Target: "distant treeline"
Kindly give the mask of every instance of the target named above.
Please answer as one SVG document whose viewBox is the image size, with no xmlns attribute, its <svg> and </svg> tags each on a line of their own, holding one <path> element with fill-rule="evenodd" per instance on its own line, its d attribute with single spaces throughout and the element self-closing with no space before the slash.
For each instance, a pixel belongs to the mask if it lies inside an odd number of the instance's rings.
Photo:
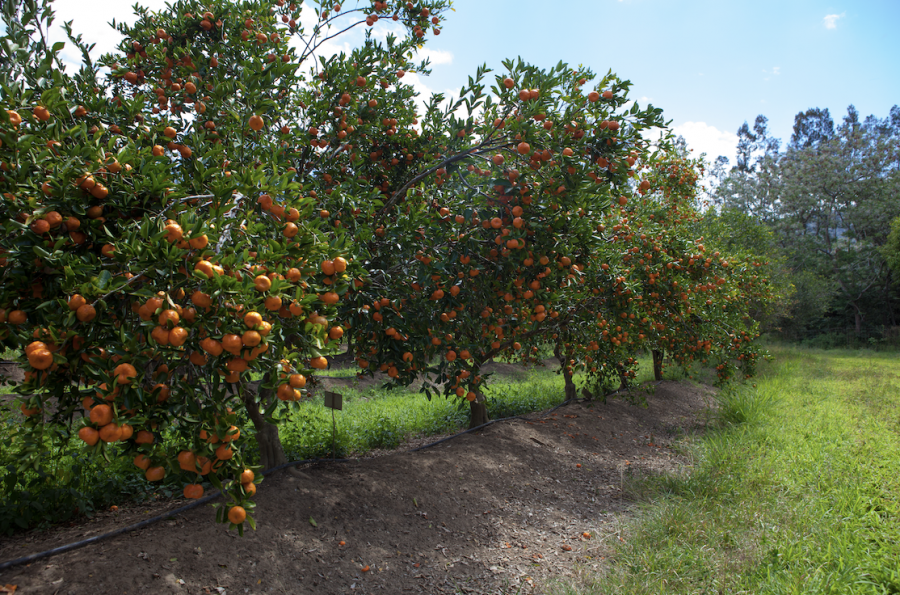
<svg viewBox="0 0 900 595">
<path fill-rule="evenodd" d="M 758 115 L 752 127 L 745 122 L 738 130 L 737 161 L 733 166 L 721 155 L 710 167 L 714 182 L 710 194 L 723 222 L 736 223 L 743 231 L 728 240 L 739 247 L 751 251 L 770 264 L 766 269 L 783 298 L 764 312 L 768 329 L 786 339 L 817 343 L 822 345 L 900 343 L 900 107 L 894 106 L 887 117 L 868 116 L 863 120 L 852 105 L 837 126 L 827 109 L 812 109 L 796 114 L 792 137 L 786 147 L 767 132 L 767 118 Z"/>
</svg>

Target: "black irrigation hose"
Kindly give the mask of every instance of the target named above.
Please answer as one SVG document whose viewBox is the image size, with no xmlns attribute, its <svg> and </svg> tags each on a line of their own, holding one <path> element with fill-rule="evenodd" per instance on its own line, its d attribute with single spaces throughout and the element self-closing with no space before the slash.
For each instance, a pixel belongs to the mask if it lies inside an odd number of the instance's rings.
<svg viewBox="0 0 900 595">
<path fill-rule="evenodd" d="M 216 491 L 194 502 L 138 523 L 80 541 L 68 544 L 38 553 L 0 563 L 0 571 L 23 564 L 27 564 L 38 560 L 86 546 L 99 541 L 142 528 L 151 524 L 182 513 L 213 500 L 221 495 L 221 491 Z M 528 418 L 521 416 L 510 417 L 493 420 L 434 442 L 412 449 L 406 452 L 415 452 L 430 448 L 461 436 L 484 428 L 495 423 L 517 419 L 532 421 Z M 349 462 L 353 459 L 307 459 L 285 463 L 262 472 L 264 476 L 286 468 L 310 463 L 333 462 Z M 570 403 L 580 401 L 578 399 L 564 401 L 547 412 L 545 416 Z M 621 389 L 608 394 L 604 397 L 614 396 L 625 389 Z"/>
</svg>

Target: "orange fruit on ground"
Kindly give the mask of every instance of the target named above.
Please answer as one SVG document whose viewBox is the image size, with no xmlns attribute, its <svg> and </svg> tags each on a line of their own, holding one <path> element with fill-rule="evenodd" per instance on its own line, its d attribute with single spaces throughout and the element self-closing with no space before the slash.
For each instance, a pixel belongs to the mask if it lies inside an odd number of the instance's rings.
<svg viewBox="0 0 900 595">
<path fill-rule="evenodd" d="M 80 439 L 81 439 L 90 446 L 96 445 L 99 440 L 99 434 L 97 430 L 93 428 L 89 427 L 84 427 L 79 430 L 78 435 Z"/>
<path fill-rule="evenodd" d="M 165 475 L 165 471 L 164 467 L 160 466 L 154 466 L 156 467 L 151 467 L 146 470 L 145 475 L 146 479 L 151 482 L 158 481 L 162 480 Z"/>
<path fill-rule="evenodd" d="M 204 489 L 202 485 L 198 484 L 188 484 L 184 489 L 183 493 L 185 498 L 192 499 L 198 499 L 202 497 L 204 493 Z"/>
<path fill-rule="evenodd" d="M 234 506 L 229 509 L 228 514 L 228 519 L 231 523 L 236 524 L 242 524 L 246 518 L 246 512 L 244 508 L 240 506 Z"/>
</svg>

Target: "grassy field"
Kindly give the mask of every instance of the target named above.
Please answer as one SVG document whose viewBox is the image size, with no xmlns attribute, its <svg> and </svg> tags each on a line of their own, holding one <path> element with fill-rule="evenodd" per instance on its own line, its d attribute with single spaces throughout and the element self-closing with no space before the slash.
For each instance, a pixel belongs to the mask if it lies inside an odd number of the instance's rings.
<svg viewBox="0 0 900 595">
<path fill-rule="evenodd" d="M 830 593 L 900 593 L 900 356 L 868 351 L 821 351 L 775 348 L 775 363 L 763 367 L 756 386 L 722 393 L 719 427 L 705 436 L 686 440 L 682 446 L 696 461 L 682 477 L 634 479 L 630 489 L 642 504 L 638 516 L 627 523 L 625 542 L 613 550 L 608 571 L 602 576 L 585 576 L 579 585 L 557 585 L 556 594 L 661 593 Z"/>
</svg>

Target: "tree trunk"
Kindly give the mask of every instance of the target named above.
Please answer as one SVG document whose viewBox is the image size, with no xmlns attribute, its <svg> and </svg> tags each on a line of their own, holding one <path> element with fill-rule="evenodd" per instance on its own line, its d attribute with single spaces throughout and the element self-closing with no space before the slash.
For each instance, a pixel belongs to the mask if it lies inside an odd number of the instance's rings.
<svg viewBox="0 0 900 595">
<path fill-rule="evenodd" d="M 662 381 L 663 378 L 662 373 L 662 369 L 664 354 L 662 350 L 653 349 L 652 352 L 653 364 L 653 368 L 654 376 L 656 381 Z"/>
<path fill-rule="evenodd" d="M 477 427 L 490 421 L 484 397 L 478 392 L 476 400 L 470 402 L 470 422 L 469 429 Z"/>
<path fill-rule="evenodd" d="M 260 453 L 260 463 L 265 471 L 288 462 L 280 442 L 278 427 L 266 421 L 254 396 L 249 390 L 244 392 L 244 404 L 249 417 L 255 426 Z M 260 403 L 268 403 L 274 396 L 274 391 L 270 389 L 260 389 L 259 394 Z"/>
<path fill-rule="evenodd" d="M 562 368 L 565 385 L 565 401 L 573 401 L 577 399 L 576 387 L 573 381 L 569 368 L 563 362 L 563 368 Z"/>
</svg>

